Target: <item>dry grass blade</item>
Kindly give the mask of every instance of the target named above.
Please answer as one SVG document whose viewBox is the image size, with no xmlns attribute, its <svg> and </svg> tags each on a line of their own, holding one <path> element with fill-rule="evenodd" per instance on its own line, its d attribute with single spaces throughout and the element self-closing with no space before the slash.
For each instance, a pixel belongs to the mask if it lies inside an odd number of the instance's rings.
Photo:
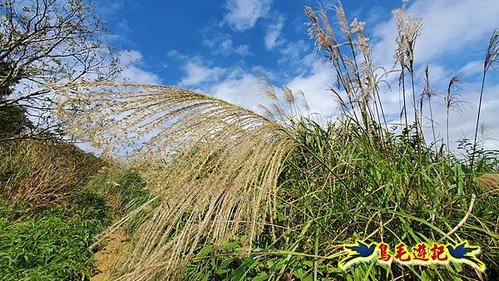
<svg viewBox="0 0 499 281">
<path fill-rule="evenodd" d="M 340 24 L 341 29 L 344 35 L 347 39 L 348 41 L 352 41 L 351 36 L 351 32 L 350 27 L 347 20 L 345 12 L 342 5 L 340 1 L 338 1 L 335 7 L 336 14 Z"/>
<path fill-rule="evenodd" d="M 395 55 L 396 59 L 401 63 L 401 66 L 411 72 L 413 71 L 414 55 L 416 39 L 420 35 L 420 31 L 422 26 L 422 19 L 418 17 L 412 17 L 408 16 L 405 7 L 400 9 L 396 9 L 392 12 L 393 16 L 396 21 L 398 30 L 398 36 L 396 40 L 398 46 Z"/>
<path fill-rule="evenodd" d="M 299 107 L 304 109 L 305 112 L 310 112 L 310 108 L 307 101 L 306 100 L 304 92 L 302 90 L 298 90 L 298 93 L 297 93 L 301 102 L 299 106 Z"/>
<path fill-rule="evenodd" d="M 269 119 L 271 119 L 275 118 L 273 113 L 265 106 L 260 104 L 261 105 L 258 105 L 259 112 L 265 117 Z"/>
<path fill-rule="evenodd" d="M 272 217 L 275 190 L 282 163 L 296 143 L 282 127 L 250 111 L 198 93 L 171 87 L 136 85 L 98 84 L 56 89 L 67 93 L 70 98 L 61 103 L 61 119 L 66 122 L 78 137 L 102 146 L 106 151 L 120 154 L 122 149 L 136 144 L 132 159 L 141 166 L 142 175 L 154 193 L 160 197 L 159 204 L 147 220 L 136 230 L 136 234 L 147 239 L 139 239 L 121 261 L 121 268 L 114 277 L 120 280 L 178 279 L 182 272 L 182 267 L 186 265 L 201 243 L 222 244 L 238 234 L 246 234 L 250 248 L 252 239 L 260 230 L 265 218 Z"/>
<path fill-rule="evenodd" d="M 489 42 L 484 61 L 484 66 L 481 85 L 480 95 L 479 99 L 477 116 L 475 128 L 472 157 L 471 160 L 471 166 L 473 170 L 474 159 L 476 151 L 477 139 L 480 120 L 482 103 L 484 91 L 486 74 L 492 68 L 493 68 L 495 63 L 497 63 L 499 55 L 499 32 L 496 28 Z"/>
</svg>

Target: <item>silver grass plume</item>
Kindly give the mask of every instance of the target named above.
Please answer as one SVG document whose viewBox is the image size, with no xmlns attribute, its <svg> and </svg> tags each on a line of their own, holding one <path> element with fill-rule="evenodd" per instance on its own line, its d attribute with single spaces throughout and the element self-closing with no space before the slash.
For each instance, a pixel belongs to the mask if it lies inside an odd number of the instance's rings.
<svg viewBox="0 0 499 281">
<path fill-rule="evenodd" d="M 499 30 L 495 29 L 490 39 L 488 47 L 486 53 L 484 61 L 482 77 L 480 93 L 478 108 L 477 116 L 475 128 L 473 146 L 473 151 L 471 157 L 471 161 L 470 166 L 472 170 L 473 168 L 476 151 L 477 139 L 480 121 L 482 103 L 484 91 L 486 74 L 492 67 L 493 69 L 495 64 L 499 61 Z"/>
<path fill-rule="evenodd" d="M 123 280 L 180 279 L 184 268 L 202 243 L 220 245 L 241 234 L 248 236 L 247 247 L 249 251 L 253 239 L 273 215 L 275 211 L 277 180 L 283 161 L 297 144 L 283 127 L 253 112 L 220 100 L 191 91 L 171 87 L 159 86 L 99 83 L 74 85 L 54 88 L 55 92 L 64 92 L 65 99 L 59 101 L 59 117 L 75 137 L 101 147 L 107 154 L 118 155 L 127 152 L 130 163 L 138 168 L 152 191 L 158 198 L 157 205 L 146 221 L 139 226 L 135 233 L 139 238 L 122 257 L 113 278 Z"/>
</svg>

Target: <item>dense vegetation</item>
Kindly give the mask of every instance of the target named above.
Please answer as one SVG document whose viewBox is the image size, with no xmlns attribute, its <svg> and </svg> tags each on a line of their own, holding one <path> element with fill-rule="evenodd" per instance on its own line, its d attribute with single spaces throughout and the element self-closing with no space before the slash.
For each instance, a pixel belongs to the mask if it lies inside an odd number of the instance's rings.
<svg viewBox="0 0 499 281">
<path fill-rule="evenodd" d="M 92 193 L 82 192 L 70 200 L 48 209 L 41 210 L 36 206 L 25 204 L 12 205 L 6 201 L 0 201 L 0 274 L 3 280 L 89 280 L 94 266 L 92 259 L 94 253 L 89 247 L 93 241 L 95 235 L 103 231 L 110 221 L 110 213 L 107 209 L 103 198 Z"/>
<path fill-rule="evenodd" d="M 103 231 L 111 221 L 111 215 L 102 196 L 88 192 L 85 188 L 89 178 L 98 171 L 103 162 L 94 156 L 86 153 L 71 145 L 52 141 L 23 140 L 7 142 L 0 145 L 0 209 L 0 275 L 3 280 L 88 280 L 92 274 L 93 266 L 92 257 L 94 252 L 89 247 L 96 235 Z"/>
<path fill-rule="evenodd" d="M 430 147 L 418 152 L 414 147 L 414 143 L 403 136 L 388 136 L 385 142 L 375 142 L 354 124 L 337 129 L 331 126 L 324 128 L 310 121 L 300 124 L 297 134 L 304 146 L 287 160 L 279 179 L 279 189 L 277 211 L 273 227 L 262 233 L 249 256 L 243 257 L 240 252 L 244 245 L 242 236 L 221 246 L 207 245 L 202 247 L 188 268 L 187 280 L 354 280 L 390 280 L 399 276 L 421 280 L 475 280 L 477 274 L 467 265 L 452 264 L 448 266 L 401 266 L 394 263 L 390 267 L 373 262 L 357 265 L 347 271 L 340 270 L 337 265 L 341 255 L 341 244 L 352 243 L 354 239 L 385 242 L 392 246 L 401 241 L 413 246 L 420 242 L 438 241 L 447 236 L 458 234 L 459 238 L 482 246 L 483 253 L 480 257 L 487 265 L 487 273 L 491 281 L 499 274 L 498 228 L 497 217 L 499 209 L 496 203 L 499 198 L 497 191 L 484 189 L 476 184 L 475 177 L 485 172 L 497 172 L 497 157 L 479 157 L 478 161 L 483 170 L 470 171 L 465 160 L 447 157 L 443 152 L 435 153 Z M 465 216 L 473 203 L 471 215 L 457 231 L 451 231 Z M 476 201 L 470 203 L 471 198 L 476 195 Z"/>
<path fill-rule="evenodd" d="M 137 280 L 468 280 L 499 278 L 499 188 L 496 177 L 499 170 L 498 151 L 485 150 L 476 137 L 480 118 L 478 111 L 475 140 L 460 140 L 461 158 L 451 151 L 449 137 L 438 139 L 425 134 L 423 126 L 433 127 L 428 67 L 423 75 L 422 94 L 417 94 L 414 49 L 421 25 L 420 19 L 407 16 L 404 8 L 393 11 L 398 30 L 395 70 L 403 106 L 397 130 L 388 128 L 382 100 L 382 83 L 389 76 L 373 64 L 370 46 L 359 21 L 348 22 L 340 3 L 335 8 L 339 26 L 331 25 L 326 10 L 304 9 L 310 20 L 310 31 L 318 50 L 324 53 L 338 79 L 338 86 L 330 89 L 343 111 L 333 120 L 322 120 L 308 113 L 306 102 L 286 86 L 279 91 L 270 86 L 264 91 L 273 104 L 262 108 L 262 115 L 197 92 L 164 86 L 121 84 L 101 81 L 52 86 L 57 112 L 51 112 L 69 137 L 93 144 L 105 156 L 98 158 L 62 141 L 50 140 L 18 140 L 32 125 L 12 99 L 6 99 L 17 80 L 4 81 L 0 98 L 0 121 L 0 135 L 3 139 L 0 145 L 0 277 L 7 280 L 88 280 L 94 273 L 93 253 L 105 244 L 106 236 L 120 228 L 129 237 L 110 273 L 111 279 Z M 388 243 L 392 248 L 401 241 L 411 245 L 421 242 L 457 243 L 466 240 L 482 249 L 481 260 L 487 265 L 484 272 L 463 264 L 421 266 L 417 265 L 379 264 L 375 260 L 357 264 L 345 270 L 339 268 L 338 261 L 347 255 L 342 245 L 356 241 Z M 489 43 L 484 62 L 480 109 L 486 75 L 497 61 L 499 34 L 496 30 Z M 447 113 L 454 104 L 451 90 L 458 78 L 450 78 L 446 99 Z M 9 72 L 8 64 L 1 63 L 1 73 Z"/>
<path fill-rule="evenodd" d="M 115 168 L 94 156 L 84 152 L 72 145 L 53 141 L 22 140 L 0 144 L 0 176 L 0 275 L 3 280 L 89 280 L 94 273 L 95 264 L 93 256 L 106 242 L 96 243 L 100 235 L 113 220 L 115 221 L 149 199 L 150 195 L 139 175 L 131 170 L 122 170 Z M 132 229 L 135 224 L 140 223 L 139 218 L 125 222 L 124 229 Z M 100 169 L 104 165 L 109 167 Z"/>
</svg>

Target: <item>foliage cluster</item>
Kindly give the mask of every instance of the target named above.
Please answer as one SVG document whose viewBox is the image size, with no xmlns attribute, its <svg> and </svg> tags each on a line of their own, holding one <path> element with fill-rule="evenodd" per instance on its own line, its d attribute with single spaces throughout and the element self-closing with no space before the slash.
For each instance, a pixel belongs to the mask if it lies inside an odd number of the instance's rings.
<svg viewBox="0 0 499 281">
<path fill-rule="evenodd" d="M 126 218 L 123 222 L 123 226 L 126 232 L 131 233 L 141 223 L 145 220 L 155 206 L 154 204 L 141 209 L 139 212 L 134 212 L 131 216 L 130 213 L 138 208 L 151 199 L 151 194 L 141 176 L 135 171 L 131 169 L 125 169 L 121 167 L 107 168 L 102 170 L 90 180 L 85 189 L 96 194 L 103 196 L 106 200 L 108 206 L 116 219 Z"/>
<path fill-rule="evenodd" d="M 86 192 L 81 192 L 73 198 L 51 208 L 45 208 L 41 210 L 38 206 L 26 203 L 13 204 L 1 198 L 0 205 L 0 276 L 5 280 L 89 280 L 92 275 L 93 263 L 92 257 L 93 253 L 89 248 L 95 236 L 105 229 L 106 225 L 110 223 L 110 213 L 106 208 L 104 199 L 100 196 Z"/>
<path fill-rule="evenodd" d="M 498 230 L 497 217 L 499 210 L 497 205 L 498 195 L 484 189 L 475 183 L 476 173 L 491 172 L 495 170 L 472 171 L 459 160 L 427 148 L 418 152 L 411 143 L 399 136 L 390 135 L 385 143 L 372 144 L 370 138 L 356 124 L 346 124 L 341 128 L 328 127 L 324 128 L 311 121 L 302 122 L 297 133 L 304 146 L 290 157 L 285 165 L 279 181 L 278 212 L 274 225 L 260 235 L 251 253 L 245 257 L 240 255 L 241 244 L 236 240 L 221 247 L 208 245 L 200 249 L 187 271 L 187 279 L 222 280 L 359 280 L 367 278 L 374 280 L 389 280 L 400 276 L 422 280 L 474 280 L 481 275 L 466 265 L 435 266 L 425 267 L 421 266 L 377 265 L 375 261 L 367 264 L 359 264 L 346 271 L 338 270 L 337 262 L 344 254 L 339 251 L 344 243 L 352 243 L 355 239 L 388 243 L 392 247 L 402 241 L 412 246 L 419 242 L 467 240 L 482 247 L 483 254 L 479 257 L 488 265 L 486 273 L 492 281 L 499 272 Z M 458 230 L 453 230 L 471 209 L 471 214 Z M 470 202 L 476 194 L 476 201 Z"/>
<path fill-rule="evenodd" d="M 1 171 L 0 228 L 0 274 L 2 280 L 89 280 L 93 273 L 94 264 L 93 255 L 100 245 L 98 238 L 110 223 L 122 217 L 150 199 L 150 194 L 145 188 L 145 183 L 136 171 L 118 168 L 102 168 L 104 161 L 69 144 L 56 141 L 38 140 L 19 140 L 5 143 L 0 146 Z M 123 224 L 126 231 L 133 229 L 144 220 L 151 211 L 147 209 L 137 213 Z"/>
<path fill-rule="evenodd" d="M 9 138 L 23 138 L 27 137 L 48 138 L 46 133 L 61 134 L 58 122 L 50 112 L 54 109 L 54 100 L 57 94 L 51 93 L 48 87 L 53 83 L 67 83 L 84 80 L 91 81 L 113 78 L 121 70 L 118 59 L 102 40 L 107 30 L 105 24 L 92 10 L 93 0 L 68 0 L 64 1 L 52 0 L 1 0 L 0 8 L 0 116 L 5 120 L 19 119 L 23 117 L 33 122 L 33 126 L 26 126 L 22 123 L 18 123 L 20 131 L 10 131 Z M 0 127 L 0 137 L 5 138 Z"/>
</svg>

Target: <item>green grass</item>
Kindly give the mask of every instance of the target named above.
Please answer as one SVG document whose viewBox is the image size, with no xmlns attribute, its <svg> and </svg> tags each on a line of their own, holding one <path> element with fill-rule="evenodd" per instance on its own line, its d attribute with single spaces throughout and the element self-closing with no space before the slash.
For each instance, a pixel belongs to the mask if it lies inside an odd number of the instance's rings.
<svg viewBox="0 0 499 281">
<path fill-rule="evenodd" d="M 119 167 L 101 169 L 97 174 L 97 170 L 103 161 L 80 151 L 68 144 L 52 142 L 22 141 L 9 144 L 4 143 L 0 147 L 0 158 L 4 160 L 0 166 L 0 231 L 0 280 L 89 280 L 95 265 L 92 258 L 96 249 L 89 248 L 111 222 L 118 220 L 151 198 L 150 194 L 139 174 L 132 170 L 123 170 Z M 146 218 L 150 210 L 146 208 L 129 219 L 123 225 L 124 229 L 129 232 Z M 44 193 L 49 194 L 52 190 L 57 190 L 52 195 L 40 197 Z M 26 201 L 23 194 L 31 194 Z M 65 192 L 59 196 L 58 192 Z"/>
<path fill-rule="evenodd" d="M 464 139 L 459 141 L 460 158 L 451 152 L 448 133 L 446 142 L 437 140 L 435 136 L 431 145 L 423 131 L 423 118 L 428 112 L 422 106 L 427 98 L 431 117 L 431 95 L 428 72 L 426 72 L 426 96 L 421 96 L 418 108 L 415 81 L 418 76 L 414 70 L 414 48 L 421 24 L 420 19 L 408 17 L 404 8 L 392 11 L 398 28 L 395 72 L 399 74 L 398 85 L 404 106 L 400 116 L 401 129 L 389 131 L 382 105 L 380 82 L 368 83 L 379 79 L 379 73 L 371 58 L 371 50 L 363 32 L 356 22 L 349 23 L 340 2 L 334 8 L 342 32 L 336 33 L 337 25 L 331 25 L 326 9 L 314 10 L 308 7 L 304 10 L 310 19 L 309 34 L 315 37 L 317 50 L 322 50 L 337 76 L 338 84 L 330 88 L 344 112 L 332 124 L 320 125 L 309 119 L 293 116 L 294 100 L 291 93 L 284 97 L 290 110 L 283 110 L 272 89 L 275 106 L 267 110 L 272 115 L 277 115 L 299 145 L 287 159 L 280 175 L 278 184 L 276 214 L 266 220 L 267 224 L 249 250 L 246 246 L 246 237 L 240 235 L 224 245 L 204 244 L 190 262 L 185 273 L 186 280 L 481 280 L 498 280 L 499 276 L 499 194 L 495 191 L 477 185 L 479 175 L 499 172 L 499 151 L 484 150 L 482 143 L 477 142 L 478 116 L 474 142 Z M 448 265 L 401 265 L 394 262 L 389 266 L 373 262 L 359 263 L 345 270 L 339 268 L 339 261 L 347 256 L 342 245 L 353 243 L 357 240 L 388 243 L 392 254 L 396 244 L 403 243 L 412 246 L 421 243 L 457 244 L 466 240 L 471 244 L 480 246 L 482 252 L 479 257 L 487 265 L 484 273 L 466 265 L 452 262 Z M 482 92 L 488 65 L 497 62 L 498 34 L 496 30 L 488 46 L 482 83 Z M 446 109 L 447 113 L 457 105 L 456 95 L 451 95 L 452 85 L 458 81 L 454 76 L 449 84 Z M 405 104 L 412 96 L 412 107 Z M 415 121 L 408 120 L 413 112 Z"/>
<path fill-rule="evenodd" d="M 346 255 L 341 252 L 343 243 L 353 243 L 355 239 L 377 242 L 383 241 L 389 244 L 392 250 L 397 243 L 402 242 L 412 245 L 421 242 L 438 241 L 465 217 L 473 194 L 477 196 L 472 212 L 463 225 L 444 242 L 467 240 L 482 247 L 481 259 L 486 263 L 487 269 L 485 273 L 493 281 L 499 270 L 499 239 L 497 219 L 499 196 L 483 190 L 475 182 L 476 175 L 486 172 L 497 172 L 497 158 L 490 158 L 490 152 L 485 152 L 477 159 L 483 169 L 472 172 L 466 162 L 425 147 L 416 150 L 414 141 L 403 135 L 386 135 L 384 141 L 369 135 L 355 124 L 344 124 L 338 127 L 331 125 L 324 128 L 308 120 L 300 125 L 297 135 L 304 147 L 287 160 L 279 181 L 278 208 L 277 216 L 273 221 L 274 226 L 266 228 L 249 254 L 241 255 L 240 247 L 244 244 L 237 239 L 220 248 L 209 244 L 202 247 L 187 269 L 186 279 L 226 280 L 314 280 L 314 273 L 318 280 L 383 280 L 404 276 L 421 280 L 474 280 L 478 277 L 473 269 L 467 265 L 452 264 L 448 266 L 401 266 L 394 263 L 389 267 L 371 262 L 358 264 L 345 271 L 338 269 L 338 261 Z"/>
<path fill-rule="evenodd" d="M 36 206 L 25 204 L 12 205 L 4 200 L 0 201 L 0 274 L 2 280 L 89 280 L 94 265 L 92 259 L 93 253 L 88 247 L 93 241 L 93 237 L 105 229 L 110 222 L 110 213 L 106 208 L 104 199 L 100 196 L 86 192 L 78 194 L 73 200 L 68 201 L 49 209 L 37 210 Z"/>
<path fill-rule="evenodd" d="M 100 195 L 107 199 L 107 203 L 113 212 L 115 219 L 123 218 L 146 202 L 151 199 L 151 195 L 140 175 L 135 171 L 131 169 L 121 170 L 119 167 L 114 169 L 105 169 L 101 171 L 94 177 L 90 180 L 85 189 Z M 145 208 L 141 211 L 128 218 L 123 225 L 126 232 L 130 233 L 147 218 L 154 206 L 150 206 Z"/>
</svg>

